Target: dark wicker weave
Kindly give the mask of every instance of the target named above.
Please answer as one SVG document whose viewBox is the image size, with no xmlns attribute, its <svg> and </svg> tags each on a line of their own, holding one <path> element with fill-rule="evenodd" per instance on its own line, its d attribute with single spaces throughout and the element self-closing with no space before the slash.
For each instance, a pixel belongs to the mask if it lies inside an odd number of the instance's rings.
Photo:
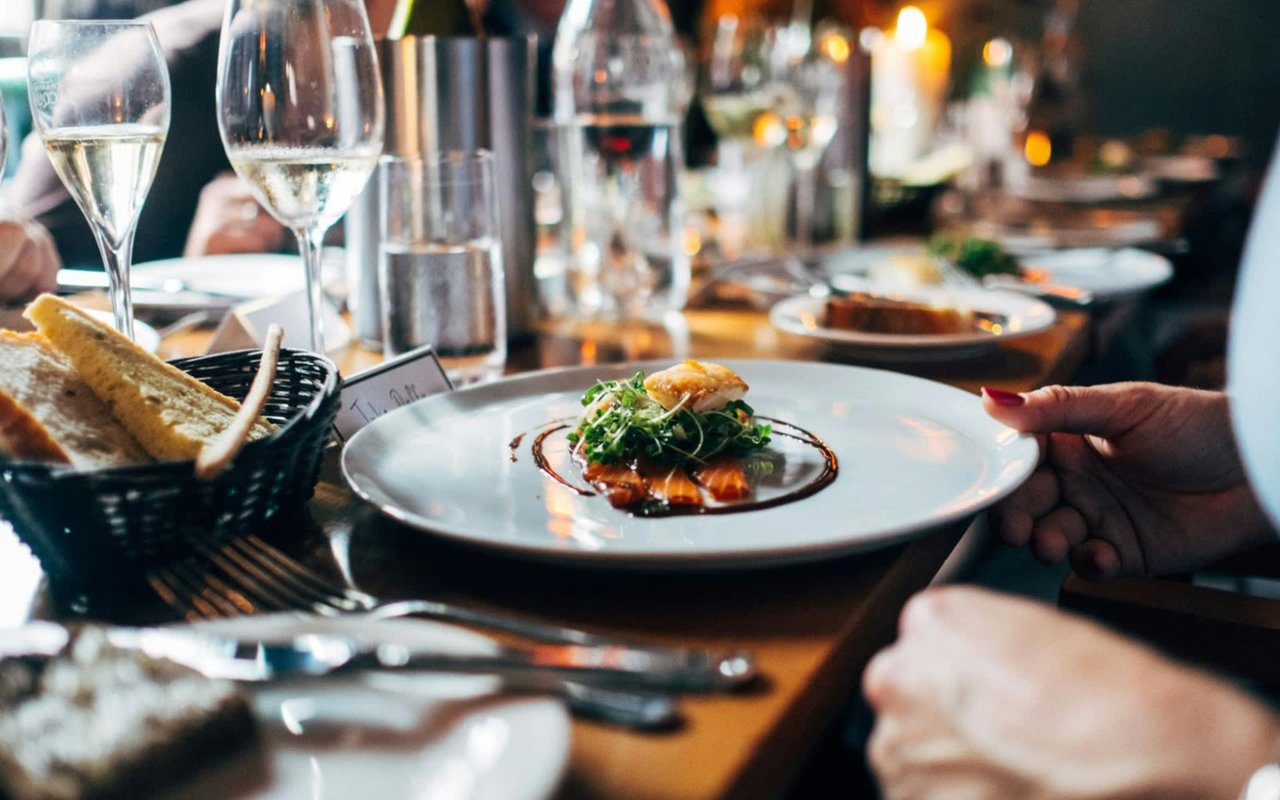
<svg viewBox="0 0 1280 800">
<path fill-rule="evenodd" d="M 57 465 L 0 459 L 0 515 L 12 522 L 20 538 L 31 548 L 51 578 L 98 586 L 135 581 L 149 568 L 192 552 L 192 542 L 216 543 L 253 529 L 279 511 L 298 506 L 313 494 L 330 428 L 338 409 L 339 377 L 333 362 L 309 352 L 284 349 L 264 415 L 281 427 L 270 436 L 247 444 L 226 472 L 208 483 L 196 480 L 192 461 L 170 462 L 84 471 Z M 246 395 L 256 371 L 261 351 L 239 351 L 173 361 L 174 365 L 221 392 L 239 400 Z"/>
</svg>

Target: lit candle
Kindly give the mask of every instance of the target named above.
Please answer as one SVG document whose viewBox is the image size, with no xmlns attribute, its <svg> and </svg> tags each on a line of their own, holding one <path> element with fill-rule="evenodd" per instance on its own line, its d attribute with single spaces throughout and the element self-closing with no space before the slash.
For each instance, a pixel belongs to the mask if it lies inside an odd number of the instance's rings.
<svg viewBox="0 0 1280 800">
<path fill-rule="evenodd" d="M 923 12 L 914 6 L 907 6 L 900 11 L 895 29 L 889 37 L 878 31 L 864 31 L 862 42 L 872 52 L 872 119 L 871 166 L 875 174 L 888 177 L 900 176 L 928 150 L 944 107 L 948 88 L 951 53 L 950 40 L 941 31 L 930 28 Z"/>
</svg>

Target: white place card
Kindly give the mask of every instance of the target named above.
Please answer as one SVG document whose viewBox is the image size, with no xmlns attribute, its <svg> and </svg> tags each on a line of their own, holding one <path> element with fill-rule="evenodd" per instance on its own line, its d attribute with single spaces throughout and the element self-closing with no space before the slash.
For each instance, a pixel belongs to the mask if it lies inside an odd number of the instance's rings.
<svg viewBox="0 0 1280 800">
<path fill-rule="evenodd" d="M 305 292 L 300 291 L 239 304 L 232 308 L 215 331 L 206 352 L 211 354 L 233 350 L 259 348 L 271 323 L 279 324 L 284 332 L 283 347 L 310 350 L 310 316 Z M 331 352 L 347 345 L 351 340 L 350 329 L 332 304 L 326 298 L 322 304 L 322 316 L 325 333 L 326 352 Z"/>
<path fill-rule="evenodd" d="M 345 379 L 341 390 L 339 410 L 334 425 L 334 432 L 339 441 L 344 442 L 362 427 L 390 411 L 431 395 L 452 391 L 453 387 L 431 345 L 426 345 Z"/>
</svg>

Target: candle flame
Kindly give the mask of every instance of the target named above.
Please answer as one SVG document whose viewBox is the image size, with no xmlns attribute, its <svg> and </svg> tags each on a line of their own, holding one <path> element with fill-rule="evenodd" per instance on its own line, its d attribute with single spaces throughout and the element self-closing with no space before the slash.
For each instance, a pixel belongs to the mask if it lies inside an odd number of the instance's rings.
<svg viewBox="0 0 1280 800">
<path fill-rule="evenodd" d="M 914 6 L 906 6 L 899 12 L 894 38 L 896 43 L 901 47 L 907 50 L 916 50 L 923 46 L 926 40 L 928 32 L 928 23 L 923 11 Z"/>
</svg>

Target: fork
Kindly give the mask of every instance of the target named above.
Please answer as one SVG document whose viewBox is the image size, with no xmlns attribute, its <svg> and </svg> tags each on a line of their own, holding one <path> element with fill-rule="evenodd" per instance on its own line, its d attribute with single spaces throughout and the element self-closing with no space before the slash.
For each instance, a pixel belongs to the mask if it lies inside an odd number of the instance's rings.
<svg viewBox="0 0 1280 800">
<path fill-rule="evenodd" d="M 954 288 L 965 289 L 978 288 L 983 285 L 978 279 L 954 263 L 951 259 L 944 256 L 936 255 L 931 258 L 933 264 L 942 278 L 944 285 Z"/>
<path fill-rule="evenodd" d="M 495 630 L 545 642 L 590 647 L 610 647 L 620 654 L 660 662 L 691 674 L 704 674 L 717 685 L 730 687 L 748 683 L 757 673 L 752 655 L 741 651 L 719 652 L 703 649 L 674 648 L 634 644 L 572 628 L 543 624 L 434 600 L 416 599 L 381 599 L 347 586 L 338 585 L 320 576 L 254 535 L 233 539 L 220 550 L 202 545 L 198 552 L 214 569 L 202 569 L 189 559 L 153 571 L 148 577 L 153 590 L 168 604 L 191 621 L 246 615 L 265 610 L 305 610 L 325 617 L 361 612 L 375 619 L 423 616 Z"/>
<path fill-rule="evenodd" d="M 148 577 L 151 586 L 166 603 L 179 610 L 192 622 L 221 619 L 270 610 L 296 610 L 297 606 L 283 603 L 290 591 L 282 585 L 258 583 L 237 586 L 208 571 L 202 573 L 191 560 L 153 571 Z M 508 690 L 550 693 L 560 697 L 574 714 L 605 722 L 645 731 L 669 729 L 680 724 L 681 717 L 675 698 L 664 692 L 615 689 L 565 678 L 525 676 L 518 670 L 502 680 Z M 361 599 L 352 603 L 378 605 L 371 597 L 353 590 L 334 587 L 260 539 L 241 548 L 267 560 L 260 565 L 241 553 L 247 572 L 265 570 L 302 584 L 312 582 L 315 590 L 333 592 L 332 599 L 344 598 L 348 592 Z M 311 605 L 312 610 L 324 616 L 337 616 L 347 611 L 317 602 Z M 206 557 L 218 556 L 218 552 L 206 549 Z M 386 605 L 393 612 L 399 610 Z M 392 617 L 406 614 L 392 613 Z"/>
</svg>

